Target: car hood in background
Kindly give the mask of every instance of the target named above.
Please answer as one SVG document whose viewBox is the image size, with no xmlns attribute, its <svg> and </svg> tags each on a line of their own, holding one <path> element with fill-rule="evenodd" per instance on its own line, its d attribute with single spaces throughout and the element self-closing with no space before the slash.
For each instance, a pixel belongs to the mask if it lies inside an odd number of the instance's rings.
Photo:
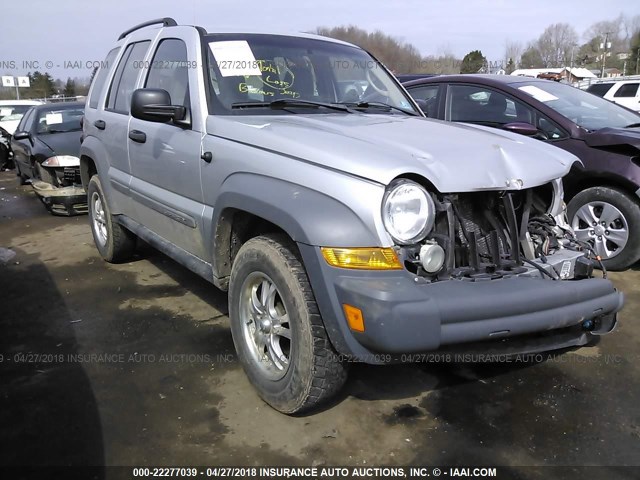
<svg viewBox="0 0 640 480">
<path fill-rule="evenodd" d="M 626 129 L 620 128 L 606 128 L 583 134 L 582 137 L 587 145 L 591 147 L 603 147 L 621 145 L 627 145 L 635 147 L 640 151 L 640 128 L 630 128 Z"/>
<path fill-rule="evenodd" d="M 79 152 L 81 143 L 80 138 L 82 134 L 82 130 L 77 130 L 77 131 L 42 134 L 38 134 L 37 139 L 51 150 L 53 155 L 69 155 L 79 157 Z"/>
<path fill-rule="evenodd" d="M 455 124 L 416 117 L 376 114 L 298 114 L 294 115 L 242 116 L 210 116 L 207 121 L 207 132 L 213 135 L 250 146 L 267 150 L 368 179 L 387 185 L 396 177 L 409 173 L 419 174 L 427 179 L 441 192 L 461 192 L 483 190 L 513 190 L 541 185 L 568 173 L 573 163 L 580 160 L 567 152 L 539 141 L 511 133 L 484 127 Z"/>
</svg>

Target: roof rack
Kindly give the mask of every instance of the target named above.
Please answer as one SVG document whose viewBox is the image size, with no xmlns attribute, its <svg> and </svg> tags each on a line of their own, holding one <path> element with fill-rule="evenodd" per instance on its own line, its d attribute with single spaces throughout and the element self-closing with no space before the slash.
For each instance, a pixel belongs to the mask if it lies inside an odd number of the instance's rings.
<svg viewBox="0 0 640 480">
<path fill-rule="evenodd" d="M 178 25 L 176 21 L 172 18 L 168 17 L 157 19 L 141 23 L 127 30 L 121 34 L 118 38 L 118 40 L 121 40 L 131 33 L 139 29 L 152 25 L 161 24 L 166 27 L 174 26 Z"/>
</svg>

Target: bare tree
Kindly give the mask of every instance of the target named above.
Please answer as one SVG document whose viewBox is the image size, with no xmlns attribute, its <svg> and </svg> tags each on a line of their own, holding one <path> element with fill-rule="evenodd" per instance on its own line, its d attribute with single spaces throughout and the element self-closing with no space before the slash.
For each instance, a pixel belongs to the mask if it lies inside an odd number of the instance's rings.
<svg viewBox="0 0 640 480">
<path fill-rule="evenodd" d="M 323 27 L 318 27 L 316 32 L 321 35 L 338 39 L 355 44 L 365 49 L 370 52 L 390 69 L 396 73 L 421 73 L 424 69 L 423 60 L 417 48 L 410 44 L 388 35 L 379 30 L 374 32 L 368 32 L 355 26 L 354 25 L 329 28 Z"/>
<path fill-rule="evenodd" d="M 616 52 L 627 51 L 630 37 L 625 39 L 626 35 L 624 23 L 624 17 L 622 14 L 612 20 L 599 21 L 590 26 L 585 32 L 583 36 L 586 41 L 589 42 L 596 39 L 598 45 L 606 39 L 612 44 L 611 51 Z"/>
<path fill-rule="evenodd" d="M 548 26 L 536 42 L 536 47 L 539 52 L 545 67 L 554 67 L 569 66 L 573 50 L 577 44 L 578 36 L 574 28 L 570 25 L 566 23 L 559 23 Z"/>
<path fill-rule="evenodd" d="M 524 50 L 523 44 L 521 42 L 508 40 L 505 43 L 505 51 L 503 64 L 506 70 L 506 73 L 510 74 L 516 67 L 516 65 L 520 64 L 521 57 Z"/>
<path fill-rule="evenodd" d="M 535 68 L 541 68 L 545 66 L 544 62 L 542 58 L 537 44 L 539 42 L 530 42 L 524 52 L 522 53 L 519 65 L 519 67 L 524 69 Z"/>
<path fill-rule="evenodd" d="M 627 43 L 627 50 L 632 46 L 631 43 L 635 35 L 640 34 L 640 15 L 631 16 L 627 15 L 622 15 L 622 19 L 621 26 L 622 34 L 626 43 Z"/>
</svg>

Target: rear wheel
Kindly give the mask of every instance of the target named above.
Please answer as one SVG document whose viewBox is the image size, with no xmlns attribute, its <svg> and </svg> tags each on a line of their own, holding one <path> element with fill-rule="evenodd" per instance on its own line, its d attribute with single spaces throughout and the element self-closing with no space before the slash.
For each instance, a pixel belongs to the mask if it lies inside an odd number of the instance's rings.
<svg viewBox="0 0 640 480">
<path fill-rule="evenodd" d="M 275 409 L 287 414 L 300 413 L 312 409 L 336 394 L 345 382 L 347 375 L 346 365 L 338 358 L 329 340 L 317 307 L 304 267 L 296 255 L 296 246 L 284 235 L 272 235 L 253 238 L 242 246 L 233 264 L 229 292 L 229 313 L 233 338 L 239 359 L 250 381 L 264 400 Z"/>
<path fill-rule="evenodd" d="M 98 175 L 94 175 L 91 179 L 88 186 L 89 219 L 95 244 L 102 257 L 107 261 L 111 263 L 118 263 L 126 261 L 131 257 L 134 251 L 136 242 L 136 236 L 119 224 L 111 214 L 109 207 L 105 198 Z"/>
<path fill-rule="evenodd" d="M 577 194 L 568 204 L 568 215 L 570 223 L 578 239 L 589 243 L 601 258 L 605 267 L 612 270 L 621 270 L 627 268 L 640 259 L 640 205 L 626 193 L 615 188 L 607 187 L 591 187 Z"/>
</svg>

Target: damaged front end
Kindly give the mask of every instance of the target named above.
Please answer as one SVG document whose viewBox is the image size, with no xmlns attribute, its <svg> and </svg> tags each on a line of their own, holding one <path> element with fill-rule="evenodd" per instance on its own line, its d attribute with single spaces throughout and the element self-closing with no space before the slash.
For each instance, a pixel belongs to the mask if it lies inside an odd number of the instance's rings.
<svg viewBox="0 0 640 480">
<path fill-rule="evenodd" d="M 88 209 L 86 194 L 81 182 L 79 163 L 79 158 L 72 156 L 53 156 L 38 165 L 39 178 L 33 179 L 31 183 L 34 190 L 47 209 L 54 215 L 70 216 L 86 214 Z"/>
<path fill-rule="evenodd" d="M 432 231 L 420 244 L 400 247 L 400 257 L 408 271 L 416 275 L 416 282 L 431 284 L 447 281 L 482 282 L 519 277 L 541 278 L 551 282 L 589 279 L 594 276 L 594 268 L 599 267 L 604 278 L 608 276 L 600 259 L 587 243 L 578 241 L 567 222 L 561 179 L 533 188 L 509 191 L 486 191 L 451 194 L 431 194 L 436 213 Z M 597 335 L 612 332 L 616 323 L 616 314 L 584 317 L 581 325 L 583 329 Z"/>
<path fill-rule="evenodd" d="M 562 183 L 560 179 L 538 187 L 514 191 L 488 191 L 452 194 L 432 195 L 436 211 L 435 224 L 431 234 L 421 244 L 402 248 L 403 258 L 408 270 L 430 282 L 453 279 L 473 281 L 488 280 L 512 276 L 539 276 L 553 280 L 590 278 L 595 266 L 600 264 L 588 244 L 578 241 L 567 223 L 563 198 Z M 432 257 L 440 255 L 442 259 L 441 266 L 433 263 Z"/>
</svg>

